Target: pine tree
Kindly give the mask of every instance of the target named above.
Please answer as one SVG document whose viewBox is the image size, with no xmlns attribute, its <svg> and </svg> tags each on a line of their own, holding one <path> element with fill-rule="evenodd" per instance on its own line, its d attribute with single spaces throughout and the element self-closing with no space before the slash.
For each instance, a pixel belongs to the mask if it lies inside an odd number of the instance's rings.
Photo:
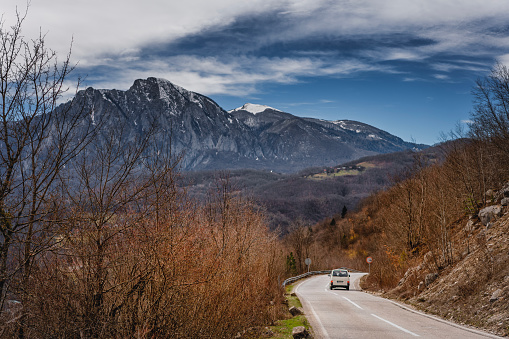
<svg viewBox="0 0 509 339">
<path fill-rule="evenodd" d="M 341 214 L 341 218 L 345 218 L 345 217 L 347 213 L 347 208 L 344 204 Z"/>
<path fill-rule="evenodd" d="M 287 272 L 292 276 L 297 274 L 296 261 L 293 255 L 293 252 L 290 252 L 290 256 L 289 254 L 286 259 Z"/>
</svg>

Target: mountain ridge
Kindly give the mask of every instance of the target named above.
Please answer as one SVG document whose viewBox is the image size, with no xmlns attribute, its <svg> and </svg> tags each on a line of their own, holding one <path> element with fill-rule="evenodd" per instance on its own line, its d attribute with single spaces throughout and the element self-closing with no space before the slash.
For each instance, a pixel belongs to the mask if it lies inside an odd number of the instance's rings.
<svg viewBox="0 0 509 339">
<path fill-rule="evenodd" d="M 134 140 L 144 134 L 155 124 L 160 132 L 154 144 L 161 145 L 171 143 L 172 153 L 183 153 L 181 165 L 183 170 L 207 170 L 248 168 L 270 170 L 287 173 L 314 166 L 326 166 L 353 160 L 363 156 L 400 151 L 406 149 L 420 149 L 428 146 L 406 142 L 386 132 L 364 123 L 348 120 L 329 121 L 311 118 L 302 118 L 264 105 L 250 104 L 228 112 L 209 97 L 190 91 L 161 78 L 136 79 L 127 91 L 89 88 L 78 92 L 75 98 L 81 104 L 81 108 L 91 112 L 88 118 L 94 123 L 99 120 L 103 120 L 102 133 L 121 125 L 128 140 Z"/>
</svg>

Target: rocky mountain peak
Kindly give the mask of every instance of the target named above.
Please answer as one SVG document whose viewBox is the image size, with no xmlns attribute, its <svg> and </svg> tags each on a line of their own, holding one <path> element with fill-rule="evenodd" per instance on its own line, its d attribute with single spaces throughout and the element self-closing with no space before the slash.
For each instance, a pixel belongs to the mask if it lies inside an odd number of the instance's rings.
<svg viewBox="0 0 509 339">
<path fill-rule="evenodd" d="M 127 92 L 137 95 L 143 96 L 151 100 L 156 100 L 160 99 L 166 101 L 179 100 L 190 100 L 194 93 L 186 90 L 182 87 L 178 86 L 167 80 L 162 78 L 150 77 L 146 79 L 137 79 Z"/>
</svg>

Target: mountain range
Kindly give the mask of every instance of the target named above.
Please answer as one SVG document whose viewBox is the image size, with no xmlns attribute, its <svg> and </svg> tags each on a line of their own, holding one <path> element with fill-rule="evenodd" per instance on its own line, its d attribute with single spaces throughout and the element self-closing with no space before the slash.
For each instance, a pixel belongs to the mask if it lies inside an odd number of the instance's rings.
<svg viewBox="0 0 509 339">
<path fill-rule="evenodd" d="M 163 144 L 171 141 L 171 152 L 184 154 L 180 165 L 183 170 L 206 170 L 250 168 L 268 170 L 284 173 L 294 172 L 311 166 L 332 166 L 365 156 L 400 151 L 408 149 L 421 149 L 428 146 L 406 142 L 395 136 L 369 125 L 357 121 L 345 120 L 330 121 L 311 118 L 302 118 L 267 106 L 248 104 L 234 110 L 226 111 L 211 99 L 203 95 L 182 88 L 164 79 L 151 77 L 147 79 L 138 79 L 127 91 L 88 88 L 77 93 L 75 99 L 81 103 L 80 108 L 90 113 L 88 117 L 92 123 L 100 121 L 102 134 L 115 127 L 122 126 L 126 140 L 138 138 L 156 125 L 159 132 L 155 144 Z"/>
</svg>

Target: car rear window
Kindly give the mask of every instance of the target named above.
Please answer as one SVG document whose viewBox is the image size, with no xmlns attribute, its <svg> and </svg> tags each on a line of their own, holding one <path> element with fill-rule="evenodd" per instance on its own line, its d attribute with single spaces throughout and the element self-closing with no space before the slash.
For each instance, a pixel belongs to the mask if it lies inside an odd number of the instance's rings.
<svg viewBox="0 0 509 339">
<path fill-rule="evenodd" d="M 348 276 L 348 272 L 346 271 L 333 271 L 333 276 L 346 277 Z"/>
</svg>

